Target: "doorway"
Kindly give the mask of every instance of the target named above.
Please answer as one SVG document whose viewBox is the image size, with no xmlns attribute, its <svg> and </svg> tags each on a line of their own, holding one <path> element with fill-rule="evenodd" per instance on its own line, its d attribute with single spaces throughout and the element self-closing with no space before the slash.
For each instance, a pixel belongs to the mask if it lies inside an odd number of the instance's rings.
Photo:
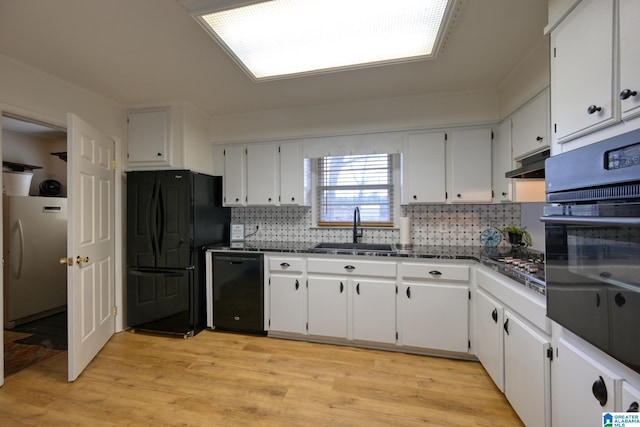
<svg viewBox="0 0 640 427">
<path fill-rule="evenodd" d="M 67 351 L 67 271 L 57 261 L 66 255 L 67 234 L 66 193 L 67 167 L 66 163 L 67 135 L 65 130 L 16 117 L 2 116 L 3 205 L 4 311 L 4 359 L 5 377 L 42 361 L 59 356 Z"/>
</svg>

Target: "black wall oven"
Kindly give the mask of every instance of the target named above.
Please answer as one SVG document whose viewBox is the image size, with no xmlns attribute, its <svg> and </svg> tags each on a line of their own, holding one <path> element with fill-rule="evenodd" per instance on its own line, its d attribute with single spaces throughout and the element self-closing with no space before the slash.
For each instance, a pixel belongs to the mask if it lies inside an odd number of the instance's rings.
<svg viewBox="0 0 640 427">
<path fill-rule="evenodd" d="M 549 158 L 546 162 L 546 188 L 548 205 L 544 207 L 546 269 L 547 315 L 551 319 L 638 372 L 640 372 L 640 129 L 626 134 Z"/>
</svg>

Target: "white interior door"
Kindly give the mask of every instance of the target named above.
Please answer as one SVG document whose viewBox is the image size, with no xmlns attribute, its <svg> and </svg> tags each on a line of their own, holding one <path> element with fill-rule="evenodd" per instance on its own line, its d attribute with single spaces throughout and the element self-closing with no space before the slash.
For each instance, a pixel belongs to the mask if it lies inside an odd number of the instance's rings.
<svg viewBox="0 0 640 427">
<path fill-rule="evenodd" d="M 4 259 L 0 264 L 0 319 L 4 319 L 4 285 L 3 281 L 4 273 Z M 0 336 L 0 349 L 3 349 L 0 352 L 0 386 L 4 385 L 4 332 Z M 0 110 L 0 158 L 2 157 L 1 152 L 2 154 L 2 113 Z M 3 242 L 3 227 L 0 227 L 0 242 Z M 0 211 L 0 224 L 2 224 L 3 216 L 2 208 Z M 3 184 L 2 180 L 3 178 L 1 173 L 0 176 L 0 188 L 2 188 Z"/>
<path fill-rule="evenodd" d="M 73 114 L 68 114 L 68 216 L 69 222 L 68 249 L 68 380 L 74 381 L 115 332 L 114 299 L 115 283 L 114 264 L 115 245 L 114 236 L 115 200 L 114 141 Z"/>
</svg>

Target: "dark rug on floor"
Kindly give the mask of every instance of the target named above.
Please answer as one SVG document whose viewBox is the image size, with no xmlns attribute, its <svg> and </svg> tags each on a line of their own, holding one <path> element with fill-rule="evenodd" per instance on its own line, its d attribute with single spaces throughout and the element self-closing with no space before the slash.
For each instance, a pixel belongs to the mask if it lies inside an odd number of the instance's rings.
<svg viewBox="0 0 640 427">
<path fill-rule="evenodd" d="M 5 358 L 4 373 L 6 377 L 26 368 L 53 358 L 59 355 L 66 353 L 66 351 L 50 349 L 37 345 L 25 345 L 14 342 L 4 342 L 4 356 Z"/>
<path fill-rule="evenodd" d="M 51 316 L 21 325 L 15 327 L 12 331 L 19 332 L 30 333 L 34 335 L 14 341 L 19 344 L 38 345 L 50 349 L 63 350 L 67 350 L 67 313 L 63 312 Z"/>
</svg>

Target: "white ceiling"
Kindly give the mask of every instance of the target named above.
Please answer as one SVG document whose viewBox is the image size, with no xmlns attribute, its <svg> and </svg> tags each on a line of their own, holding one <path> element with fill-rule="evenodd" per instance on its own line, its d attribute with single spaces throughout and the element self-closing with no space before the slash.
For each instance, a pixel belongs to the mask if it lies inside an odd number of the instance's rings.
<svg viewBox="0 0 640 427">
<path fill-rule="evenodd" d="M 437 59 L 382 66 L 264 82 L 253 82 L 194 20 L 178 0 L 0 0 L 0 53 L 110 99 L 124 106 L 173 102 L 188 102 L 213 115 L 232 114 L 266 109 L 289 108 L 464 90 L 496 88 L 509 72 L 543 36 L 543 29 L 547 22 L 547 0 L 463 0 L 453 31 Z"/>
</svg>

